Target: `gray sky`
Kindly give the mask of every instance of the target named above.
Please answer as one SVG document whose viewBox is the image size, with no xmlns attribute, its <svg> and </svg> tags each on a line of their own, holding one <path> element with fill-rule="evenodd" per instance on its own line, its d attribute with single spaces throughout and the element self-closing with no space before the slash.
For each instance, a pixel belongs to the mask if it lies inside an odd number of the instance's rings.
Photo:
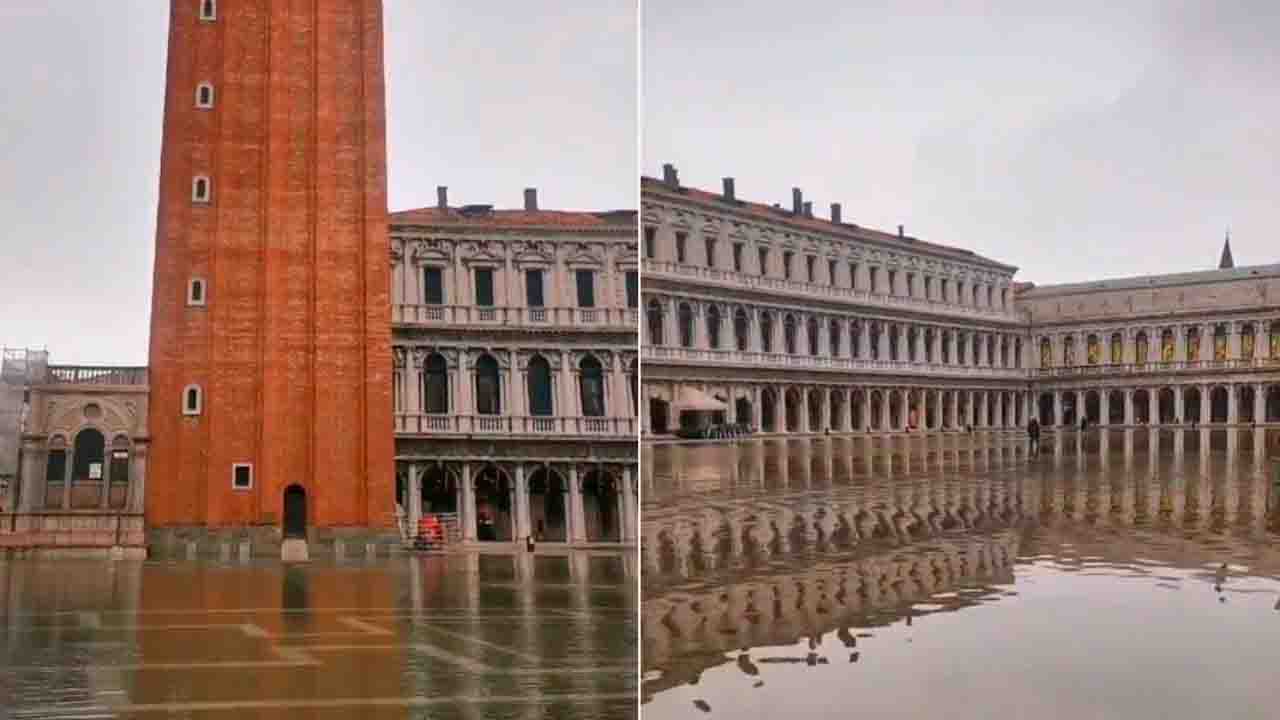
<svg viewBox="0 0 1280 720">
<path fill-rule="evenodd" d="M 909 235 L 968 248 L 1021 268 L 1016 279 L 1047 283 L 1216 267 L 1225 228 L 1230 227 L 1236 264 L 1280 263 L 1280 203 L 1275 200 L 1280 181 L 1280 94 L 1275 91 L 1280 58 L 1280 4 L 1273 2 L 1178 2 L 1161 0 L 971 3 L 933 2 L 704 2 L 645 0 L 643 26 L 644 173 L 660 176 L 662 162 L 676 163 L 682 183 L 718 190 L 722 176 L 734 176 L 739 197 L 790 206 L 790 188 L 798 185 L 824 218 L 832 201 L 842 202 L 845 220 L 888 230 L 903 222 Z"/>
<path fill-rule="evenodd" d="M 146 363 L 169 2 L 162 0 L 0 0 L 0 323 L 0 346 L 48 346 L 55 363 Z M 484 9 L 464 0 L 385 0 L 390 209 L 434 204 L 436 185 L 450 185 L 450 202 L 520 206 L 524 186 L 538 186 L 542 207 L 572 209 L 634 208 L 636 204 L 636 10 L 629 0 L 569 0 L 550 10 L 537 4 L 490 2 Z"/>
</svg>

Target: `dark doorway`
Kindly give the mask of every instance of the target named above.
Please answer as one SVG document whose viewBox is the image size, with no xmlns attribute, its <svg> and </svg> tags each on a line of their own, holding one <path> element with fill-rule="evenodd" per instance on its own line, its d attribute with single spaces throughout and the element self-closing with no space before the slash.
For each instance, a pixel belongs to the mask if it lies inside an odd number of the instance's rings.
<svg viewBox="0 0 1280 720">
<path fill-rule="evenodd" d="M 649 402 L 650 418 L 651 425 L 650 430 L 652 434 L 664 434 L 668 432 L 669 418 L 669 405 L 666 401 L 652 397 Z"/>
<path fill-rule="evenodd" d="M 284 492 L 284 537 L 289 538 L 306 538 L 307 516 L 306 492 L 300 485 L 291 485 Z"/>
</svg>

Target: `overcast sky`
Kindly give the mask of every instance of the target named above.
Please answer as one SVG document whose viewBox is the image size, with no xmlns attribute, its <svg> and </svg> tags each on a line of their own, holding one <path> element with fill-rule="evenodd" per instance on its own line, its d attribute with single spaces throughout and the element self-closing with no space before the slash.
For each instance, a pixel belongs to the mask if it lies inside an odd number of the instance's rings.
<svg viewBox="0 0 1280 720">
<path fill-rule="evenodd" d="M 734 176 L 739 197 L 790 206 L 791 187 L 801 187 L 824 218 L 831 202 L 842 202 L 845 220 L 888 230 L 903 222 L 909 235 L 967 248 L 1021 268 L 1015 278 L 1041 284 L 1215 267 L 1228 225 L 1237 265 L 1280 262 L 1280 92 L 1280 3 L 1138 1 L 1110 2 L 820 2 L 645 0 L 643 26 L 644 173 L 660 176 L 662 162 L 676 163 L 683 184 L 718 190 L 722 176 Z"/>
<path fill-rule="evenodd" d="M 146 363 L 169 1 L 165 0 L 0 0 L 0 323 L 0 345 L 48 347 L 56 363 Z M 523 187 L 538 186 L 542 206 L 577 210 L 636 207 L 636 10 L 630 0 L 573 0 L 551 4 L 490 2 L 484 10 L 465 0 L 385 0 L 390 204 L 392 210 L 434 204 L 436 185 L 449 185 L 451 202 L 520 206 Z"/>
</svg>

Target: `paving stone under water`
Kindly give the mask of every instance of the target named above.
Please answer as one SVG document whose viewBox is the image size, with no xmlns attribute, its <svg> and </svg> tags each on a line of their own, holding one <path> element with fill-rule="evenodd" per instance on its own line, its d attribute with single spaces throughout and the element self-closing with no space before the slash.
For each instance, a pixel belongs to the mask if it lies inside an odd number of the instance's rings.
<svg viewBox="0 0 1280 720">
<path fill-rule="evenodd" d="M 509 556 L 404 557 L 373 564 L 229 564 L 0 560 L 0 717 L 17 719 L 143 717 L 242 718 L 623 718 L 636 716 L 636 583 L 618 556 L 592 561 L 619 565 L 600 577 L 573 579 L 567 569 L 552 580 L 515 581 L 513 572 L 493 572 L 494 565 L 516 560 Z M 540 563 L 568 563 L 568 558 L 537 558 Z"/>
<path fill-rule="evenodd" d="M 1054 718 L 1270 718 L 1276 715 L 1275 671 L 1280 662 L 1280 558 L 1275 531 L 1280 464 L 1277 431 L 1113 431 L 1046 435 L 1042 455 L 1028 458 L 1024 435 L 896 439 L 835 437 L 647 448 L 645 454 L 642 637 L 643 715 L 648 720 L 695 717 Z"/>
</svg>

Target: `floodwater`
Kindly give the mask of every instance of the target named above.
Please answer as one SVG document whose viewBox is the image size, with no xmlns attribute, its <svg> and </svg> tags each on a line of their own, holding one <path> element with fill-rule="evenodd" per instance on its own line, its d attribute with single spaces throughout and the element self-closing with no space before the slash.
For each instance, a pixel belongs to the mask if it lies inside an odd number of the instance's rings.
<svg viewBox="0 0 1280 720">
<path fill-rule="evenodd" d="M 879 439 L 835 437 L 645 448 L 642 565 L 642 712 L 646 720 L 699 717 L 1054 718 L 1272 718 L 1280 716 L 1280 550 L 1275 535 L 1280 431 L 1154 431 L 1145 429 L 1045 435 L 1042 454 L 1029 458 L 1024 434 Z"/>
<path fill-rule="evenodd" d="M 508 555 L 407 556 L 365 564 L 220 564 L 0 559 L 0 719 L 150 717 L 219 718 L 634 718 L 637 691 L 635 565 L 619 555 L 577 553 L 572 556 Z"/>
</svg>

